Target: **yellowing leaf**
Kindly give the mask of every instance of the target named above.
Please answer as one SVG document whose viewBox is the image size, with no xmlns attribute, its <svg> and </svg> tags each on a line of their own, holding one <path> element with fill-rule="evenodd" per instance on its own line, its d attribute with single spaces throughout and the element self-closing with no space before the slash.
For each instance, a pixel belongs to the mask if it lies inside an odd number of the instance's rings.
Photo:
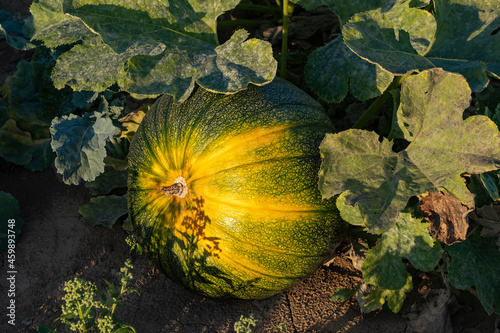
<svg viewBox="0 0 500 333">
<path fill-rule="evenodd" d="M 126 126 L 126 130 L 121 132 L 120 138 L 126 137 L 129 141 L 131 141 L 135 134 L 141 122 L 145 115 L 145 112 L 141 110 L 136 111 L 138 112 L 132 112 L 123 117 L 118 120 L 122 122 L 122 123 L 125 128 Z"/>
</svg>

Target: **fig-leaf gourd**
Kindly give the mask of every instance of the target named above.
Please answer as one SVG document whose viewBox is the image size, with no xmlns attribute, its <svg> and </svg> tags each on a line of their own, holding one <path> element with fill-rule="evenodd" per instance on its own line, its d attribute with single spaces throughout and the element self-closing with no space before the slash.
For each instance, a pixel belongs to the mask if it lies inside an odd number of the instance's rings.
<svg viewBox="0 0 500 333">
<path fill-rule="evenodd" d="M 263 87 L 252 87 L 233 95 L 215 94 L 199 88 L 184 104 L 177 105 L 165 94 L 152 107 L 143 120 L 131 144 L 129 156 L 129 210 L 134 229 L 150 257 L 169 278 L 191 290 L 207 296 L 252 299 L 266 298 L 290 287 L 310 275 L 330 254 L 342 235 L 344 225 L 335 206 L 334 200 L 322 200 L 317 185 L 320 162 L 319 145 L 325 134 L 333 131 L 333 126 L 319 104 L 307 94 L 286 81 L 278 78 Z"/>
</svg>

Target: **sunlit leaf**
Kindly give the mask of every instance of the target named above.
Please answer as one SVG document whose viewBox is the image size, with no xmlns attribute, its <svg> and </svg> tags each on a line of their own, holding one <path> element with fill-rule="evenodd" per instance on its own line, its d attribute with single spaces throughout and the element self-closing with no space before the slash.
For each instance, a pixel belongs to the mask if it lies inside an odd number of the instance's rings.
<svg viewBox="0 0 500 333">
<path fill-rule="evenodd" d="M 235 7 L 239 0 L 198 1 L 176 0 L 158 0 L 143 2 L 115 0 L 40 0 L 31 7 L 36 31 L 34 38 L 41 40 L 50 47 L 82 41 L 59 57 L 52 76 L 55 86 L 59 88 L 69 85 L 75 90 L 87 90 L 100 91 L 117 82 L 122 90 L 126 90 L 139 97 L 159 95 L 165 93 L 172 95 L 177 102 L 182 102 L 189 96 L 196 82 L 208 90 L 224 93 L 233 93 L 245 88 L 251 83 L 261 85 L 274 79 L 277 64 L 272 55 L 271 44 L 255 39 L 246 40 L 249 33 L 239 29 L 226 43 L 219 46 L 216 31 L 216 19 L 222 13 Z"/>
<path fill-rule="evenodd" d="M 500 12 L 497 0 L 485 0 L 471 2 L 467 0 L 435 0 L 434 4 L 435 12 L 434 18 L 428 11 L 412 8 L 400 12 L 396 5 L 388 12 L 383 8 L 375 9 L 354 15 L 342 28 L 346 45 L 361 57 L 379 65 L 395 74 L 404 74 L 413 70 L 424 70 L 432 68 L 439 68 L 464 75 L 472 90 L 476 92 L 484 89 L 488 83 L 487 72 L 497 76 L 500 76 L 500 40 L 495 32 L 500 26 Z M 410 25 L 419 22 L 424 23 L 415 29 Z"/>
<path fill-rule="evenodd" d="M 429 271 L 434 269 L 441 257 L 442 250 L 439 243 L 435 243 L 434 239 L 430 235 L 428 229 L 428 223 L 423 223 L 422 219 L 413 218 L 410 213 L 401 213 L 398 218 L 396 225 L 384 233 L 376 246 L 370 249 L 362 266 L 363 278 L 365 282 L 383 289 L 390 289 L 395 290 L 403 288 L 407 282 L 409 274 L 401 258 L 407 258 L 413 266 L 422 271 Z"/>
<path fill-rule="evenodd" d="M 324 160 L 320 170 L 319 186 L 323 197 L 328 198 L 346 190 L 351 192 L 344 197 L 346 205 L 359 205 L 359 214 L 367 220 L 363 223 L 371 232 L 378 233 L 389 230 L 396 222 L 397 215 L 406 205 L 409 198 L 427 192 L 443 191 L 451 194 L 464 203 L 473 206 L 474 196 L 470 193 L 461 177 L 463 173 L 482 173 L 500 168 L 500 134 L 496 126 L 487 116 L 473 116 L 463 120 L 462 115 L 464 110 L 469 104 L 470 90 L 465 80 L 460 75 L 448 73 L 438 69 L 433 69 L 407 78 L 402 87 L 400 105 L 397 111 L 397 121 L 406 140 L 410 142 L 407 148 L 396 153 L 392 149 L 393 144 L 384 138 L 380 141 L 376 133 L 360 130 L 350 130 L 334 134 L 327 134 L 320 147 L 321 154 Z"/>
</svg>

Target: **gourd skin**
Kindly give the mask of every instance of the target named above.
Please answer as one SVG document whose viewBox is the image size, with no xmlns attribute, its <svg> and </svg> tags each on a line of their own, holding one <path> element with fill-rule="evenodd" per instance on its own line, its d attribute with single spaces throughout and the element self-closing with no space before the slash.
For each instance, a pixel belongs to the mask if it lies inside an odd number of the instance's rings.
<svg viewBox="0 0 500 333">
<path fill-rule="evenodd" d="M 214 94 L 199 88 L 184 104 L 175 105 L 167 95 L 160 98 L 152 107 L 143 120 L 130 146 L 129 161 L 129 210 L 134 229 L 152 259 L 169 278 L 191 290 L 207 296 L 252 299 L 266 298 L 288 288 L 307 277 L 329 256 L 342 235 L 345 225 L 339 216 L 334 200 L 322 200 L 317 185 L 320 164 L 319 145 L 325 134 L 335 129 L 319 104 L 305 93 L 284 80 L 276 78 L 272 83 L 261 87 L 252 86 L 234 95 Z M 173 184 L 181 176 L 189 189 L 184 198 L 173 195 L 168 197 L 160 190 Z"/>
</svg>

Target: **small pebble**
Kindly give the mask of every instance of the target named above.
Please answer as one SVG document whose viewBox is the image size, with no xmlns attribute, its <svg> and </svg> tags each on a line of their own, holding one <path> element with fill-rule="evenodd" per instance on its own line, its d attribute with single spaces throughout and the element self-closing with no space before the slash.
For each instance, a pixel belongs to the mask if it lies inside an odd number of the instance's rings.
<svg viewBox="0 0 500 333">
<path fill-rule="evenodd" d="M 33 322 L 33 318 L 30 317 L 26 319 L 21 322 L 22 325 L 26 326 L 30 326 Z"/>
</svg>

